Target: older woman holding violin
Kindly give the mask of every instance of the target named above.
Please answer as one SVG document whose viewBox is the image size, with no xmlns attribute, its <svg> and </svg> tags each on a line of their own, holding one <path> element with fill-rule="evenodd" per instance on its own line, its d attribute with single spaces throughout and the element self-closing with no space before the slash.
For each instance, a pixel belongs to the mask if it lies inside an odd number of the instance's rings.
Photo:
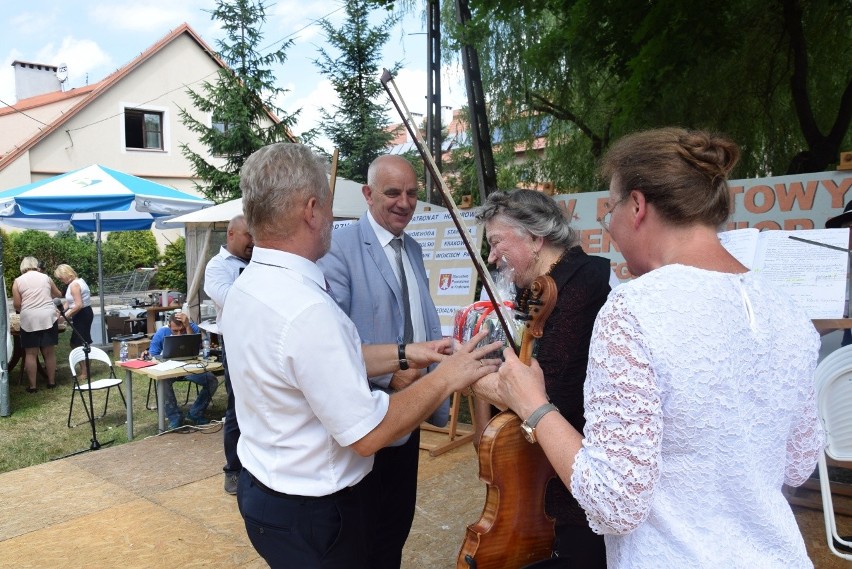
<svg viewBox="0 0 852 569">
<path fill-rule="evenodd" d="M 521 311 L 526 311 L 532 282 L 541 275 L 549 275 L 554 279 L 558 293 L 554 309 L 545 323 L 542 337 L 538 340 L 537 359 L 544 372 L 546 393 L 564 418 L 579 431 L 584 425 L 583 393 L 591 334 L 595 317 L 609 294 L 612 273 L 608 259 L 586 255 L 579 245 L 577 235 L 553 199 L 542 193 L 528 190 L 492 193 L 477 215 L 477 220 L 484 223 L 490 248 L 489 263 L 494 263 L 502 270 L 509 269 L 518 290 L 516 301 Z M 546 490 L 545 503 L 547 513 L 556 520 L 556 542 L 553 553 L 562 561 L 558 566 L 554 560 L 548 567 L 606 568 L 606 560 L 603 538 L 591 531 L 583 511 L 560 479 L 552 479 Z M 490 405 L 477 398 L 477 425 L 483 428 L 490 416 Z"/>
<path fill-rule="evenodd" d="M 592 336 L 585 392 L 586 424 L 582 433 L 559 413 L 547 412 L 538 421 L 533 434 L 556 470 L 585 511 L 593 531 L 606 535 L 608 567 L 812 567 L 791 509 L 782 494 L 782 484 L 799 485 L 812 473 L 823 441 L 816 408 L 813 380 L 820 338 L 805 314 L 791 299 L 742 265 L 722 247 L 716 233 L 731 211 L 732 200 L 726 180 L 740 153 L 735 143 L 706 132 L 669 128 L 636 133 L 615 142 L 602 161 L 602 174 L 609 183 L 610 198 L 600 222 L 610 232 L 637 278 L 613 291 L 597 317 Z M 549 403 L 541 365 L 525 366 L 507 349 L 503 367 L 482 382 L 524 420 Z"/>
</svg>

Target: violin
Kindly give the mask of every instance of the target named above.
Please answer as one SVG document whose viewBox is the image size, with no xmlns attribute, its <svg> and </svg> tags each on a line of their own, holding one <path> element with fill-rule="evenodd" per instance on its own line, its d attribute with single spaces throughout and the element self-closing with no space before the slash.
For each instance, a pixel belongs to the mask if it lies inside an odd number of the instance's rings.
<svg viewBox="0 0 852 569">
<path fill-rule="evenodd" d="M 554 538 L 554 521 L 546 515 L 544 501 L 547 482 L 557 475 L 540 446 L 527 442 L 521 431 L 521 419 L 512 411 L 503 411 L 492 418 L 483 432 L 479 447 L 479 477 L 487 486 L 485 506 L 479 520 L 467 527 L 465 538 L 457 558 L 457 569 L 515 569 L 550 557 Z M 551 313 L 556 301 L 557 289 L 552 277 L 543 274 L 532 283 L 529 303 L 529 314 L 520 348 L 519 359 L 528 365 L 532 357 L 535 339 L 542 337 L 544 323 Z"/>
<path fill-rule="evenodd" d="M 550 557 L 554 538 L 554 522 L 545 515 L 544 498 L 547 482 L 556 475 L 540 447 L 527 442 L 521 431 L 521 420 L 516 414 L 507 411 L 497 414 L 487 425 L 480 442 L 479 455 L 480 477 L 487 485 L 486 503 L 479 521 L 469 526 L 457 562 L 457 567 L 487 569 L 499 568 L 514 569 Z M 449 212 L 493 307 L 501 306 L 505 302 L 496 293 L 496 287 L 483 261 L 468 237 L 469 233 L 451 193 L 425 143 L 416 123 L 404 103 L 390 71 L 384 69 L 381 82 L 403 122 L 424 162 L 424 166 L 437 184 Z M 552 277 L 543 274 L 533 282 L 528 307 L 529 316 L 519 352 L 503 310 L 494 310 L 508 344 L 525 364 L 530 363 L 535 339 L 542 336 L 544 323 L 555 306 L 557 290 Z"/>
</svg>

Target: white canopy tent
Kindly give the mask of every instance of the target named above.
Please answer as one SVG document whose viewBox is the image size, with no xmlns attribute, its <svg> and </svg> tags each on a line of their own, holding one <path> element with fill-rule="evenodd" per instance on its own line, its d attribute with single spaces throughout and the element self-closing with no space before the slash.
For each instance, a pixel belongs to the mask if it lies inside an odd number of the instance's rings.
<svg viewBox="0 0 852 569">
<path fill-rule="evenodd" d="M 199 303 L 197 299 L 207 261 L 211 258 L 210 248 L 213 231 L 216 224 L 226 224 L 235 216 L 242 213 L 242 197 L 217 205 L 208 207 L 161 222 L 162 227 L 184 226 L 187 242 L 187 275 L 192 277 L 188 284 L 186 301 L 190 308 L 192 317 L 197 319 L 200 315 L 193 310 Z M 334 218 L 339 220 L 360 218 L 367 209 L 367 204 L 362 192 L 362 184 L 340 177 L 336 177 L 333 207 Z M 445 212 L 446 208 L 418 200 L 416 213 L 428 211 Z"/>
<path fill-rule="evenodd" d="M 366 202 L 362 193 L 362 184 L 346 179 L 338 177 L 336 182 L 333 209 L 334 219 L 358 219 L 366 210 Z M 162 227 L 170 227 L 189 224 L 208 224 L 220 222 L 227 222 L 235 216 L 242 213 L 242 197 L 227 202 L 209 207 L 161 222 Z M 446 208 L 418 200 L 416 210 L 417 214 L 426 211 L 436 211 L 445 212 Z"/>
</svg>

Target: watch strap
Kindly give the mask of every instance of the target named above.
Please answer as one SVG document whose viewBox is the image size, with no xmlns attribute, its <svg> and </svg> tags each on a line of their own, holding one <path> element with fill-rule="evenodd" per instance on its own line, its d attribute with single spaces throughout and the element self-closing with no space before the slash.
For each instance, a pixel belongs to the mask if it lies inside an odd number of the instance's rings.
<svg viewBox="0 0 852 569">
<path fill-rule="evenodd" d="M 398 354 L 399 366 L 400 370 L 405 370 L 409 369 L 409 364 L 406 358 L 405 353 L 406 343 L 398 343 Z"/>
<path fill-rule="evenodd" d="M 524 422 L 525 425 L 531 429 L 535 429 L 538 423 L 544 415 L 552 411 L 558 411 L 558 408 L 552 403 L 546 403 L 535 410 Z"/>
</svg>

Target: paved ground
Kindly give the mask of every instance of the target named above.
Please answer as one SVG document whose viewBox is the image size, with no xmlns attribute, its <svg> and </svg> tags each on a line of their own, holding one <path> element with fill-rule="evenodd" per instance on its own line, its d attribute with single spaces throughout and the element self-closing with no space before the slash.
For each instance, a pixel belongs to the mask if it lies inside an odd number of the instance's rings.
<svg viewBox="0 0 852 569">
<path fill-rule="evenodd" d="M 235 567 L 260 568 L 266 566 L 248 543 L 234 498 L 223 493 L 221 466 L 223 462 L 221 432 L 214 427 L 206 433 L 170 434 L 103 449 L 0 475 L 0 566 L 22 568 L 60 567 L 64 568 Z M 466 445 L 434 458 L 422 451 L 418 504 L 413 531 L 405 550 L 404 569 L 452 569 L 467 524 L 479 518 L 485 491 L 478 479 L 472 448 Z M 821 512 L 796 507 L 798 519 L 817 569 L 850 566 L 826 552 Z M 444 436 L 437 433 L 423 433 L 426 441 Z"/>
</svg>

